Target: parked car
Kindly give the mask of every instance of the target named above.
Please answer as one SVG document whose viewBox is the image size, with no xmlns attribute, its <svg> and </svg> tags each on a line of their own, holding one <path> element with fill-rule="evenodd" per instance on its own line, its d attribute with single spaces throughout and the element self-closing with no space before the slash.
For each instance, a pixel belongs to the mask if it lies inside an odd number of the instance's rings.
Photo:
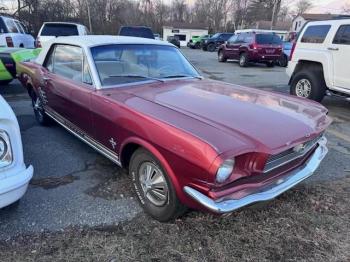
<svg viewBox="0 0 350 262">
<path fill-rule="evenodd" d="M 45 22 L 40 29 L 38 35 L 36 39 L 36 47 L 39 48 L 43 47 L 44 44 L 50 40 L 60 36 L 86 35 L 89 33 L 88 29 L 83 25 L 77 23 L 63 22 Z"/>
<path fill-rule="evenodd" d="M 16 68 L 18 62 L 25 61 L 36 58 L 40 50 L 38 49 L 13 48 L 0 48 L 0 85 L 6 85 L 10 83 L 13 79 L 17 77 L 17 72 Z"/>
<path fill-rule="evenodd" d="M 291 51 L 293 44 L 293 43 L 285 41 L 284 43 L 283 41 L 283 51 L 280 58 L 279 58 L 278 62 L 277 62 L 279 66 L 286 67 L 287 67 Z"/>
<path fill-rule="evenodd" d="M 212 35 L 207 35 L 202 37 L 201 38 L 199 48 L 205 51 L 207 51 L 203 49 L 203 47 L 208 39 L 212 37 Z"/>
<path fill-rule="evenodd" d="M 235 34 L 231 33 L 217 33 L 212 36 L 212 37 L 207 39 L 202 42 L 202 48 L 204 51 L 208 51 L 213 52 L 221 45 L 231 37 Z"/>
<path fill-rule="evenodd" d="M 0 173 L 0 208 L 2 208 L 11 205 L 15 206 L 25 193 L 29 183 L 33 175 L 33 166 L 26 167 L 24 163 L 22 145 L 20 131 L 16 117 L 9 105 L 6 102 L 0 94 Z"/>
<path fill-rule="evenodd" d="M 160 34 L 156 33 L 152 34 L 154 35 L 154 39 L 157 40 L 161 40 L 161 38 Z"/>
<path fill-rule="evenodd" d="M 181 48 L 180 41 L 178 37 L 176 36 L 168 36 L 167 39 L 168 42 L 176 46 L 176 47 Z"/>
<path fill-rule="evenodd" d="M 143 26 L 123 26 L 120 28 L 119 35 L 122 36 L 126 36 L 139 37 L 144 38 L 155 39 L 155 37 L 153 33 L 151 28 Z"/>
<path fill-rule="evenodd" d="M 198 36 L 192 37 L 192 38 L 189 42 L 188 47 L 195 49 L 199 49 L 201 48 L 201 44 L 202 40 L 203 40 L 207 39 L 211 37 L 211 35 L 201 35 L 203 36 Z"/>
<path fill-rule="evenodd" d="M 246 67 L 250 62 L 259 63 L 265 63 L 269 67 L 273 67 L 276 61 L 281 57 L 282 51 L 282 41 L 280 37 L 272 33 L 263 33 L 247 32 L 245 33 L 240 33 L 233 36 L 224 44 L 219 47 L 218 54 L 218 58 L 219 62 L 226 62 L 227 59 L 238 59 L 240 67 Z"/>
<path fill-rule="evenodd" d="M 350 77 L 347 65 L 350 59 L 350 19 L 335 19 L 333 20 L 308 22 L 301 31 L 291 52 L 290 59 L 286 72 L 290 77 L 289 83 L 290 85 L 290 93 L 297 96 L 310 99 L 317 101 L 321 101 L 326 94 L 340 96 L 342 96 L 350 100 Z"/>
<path fill-rule="evenodd" d="M 29 34 L 25 26 L 19 21 L 10 17 L 4 16 L 0 16 L 0 47 L 13 47 L 20 48 L 18 47 L 25 48 L 34 48 L 34 43 L 35 41 L 32 35 Z"/>
<path fill-rule="evenodd" d="M 19 78 L 33 101 L 35 116 L 38 122 L 44 125 L 52 119 L 112 161 L 128 170 L 140 204 L 151 216 L 161 221 L 167 221 L 178 217 L 189 207 L 220 214 L 232 212 L 237 209 L 256 202 L 269 200 L 279 195 L 308 177 L 315 171 L 327 152 L 326 139 L 323 134 L 330 121 L 327 115 L 327 109 L 320 104 L 291 96 L 210 80 L 203 79 L 177 48 L 167 42 L 147 39 L 112 36 L 86 36 L 58 38 L 42 50 L 35 62 L 21 62 Z"/>
</svg>

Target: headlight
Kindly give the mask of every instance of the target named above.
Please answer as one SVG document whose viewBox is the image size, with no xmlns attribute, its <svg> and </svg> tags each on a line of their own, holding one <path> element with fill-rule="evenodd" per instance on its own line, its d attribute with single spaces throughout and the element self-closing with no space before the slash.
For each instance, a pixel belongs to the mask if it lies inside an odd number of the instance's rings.
<svg viewBox="0 0 350 262">
<path fill-rule="evenodd" d="M 225 160 L 219 168 L 217 172 L 216 179 L 217 182 L 221 183 L 225 181 L 231 175 L 234 168 L 235 162 L 235 160 L 233 159 L 227 159 L 229 160 Z"/>
<path fill-rule="evenodd" d="M 12 150 L 9 137 L 5 131 L 1 131 L 0 129 L 0 168 L 3 167 L 7 166 L 11 164 L 13 160 L 12 155 Z"/>
</svg>

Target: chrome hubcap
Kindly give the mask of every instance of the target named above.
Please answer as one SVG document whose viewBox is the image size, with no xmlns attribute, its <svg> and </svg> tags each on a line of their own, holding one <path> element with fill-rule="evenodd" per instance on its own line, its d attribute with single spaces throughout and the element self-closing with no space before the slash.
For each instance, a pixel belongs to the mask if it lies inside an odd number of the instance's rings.
<svg viewBox="0 0 350 262">
<path fill-rule="evenodd" d="M 243 56 L 241 56 L 240 59 L 240 64 L 243 65 L 244 65 L 245 61 L 245 57 Z"/>
<path fill-rule="evenodd" d="M 307 98 L 310 96 L 311 92 L 311 82 L 307 79 L 301 79 L 297 82 L 296 87 L 296 94 L 298 97 L 302 97 Z"/>
<path fill-rule="evenodd" d="M 43 114 L 42 116 L 42 110 L 43 110 L 41 102 L 38 96 L 34 101 L 34 99 L 32 100 L 33 106 L 33 108 L 38 117 L 42 118 Z"/>
<path fill-rule="evenodd" d="M 162 172 L 156 165 L 151 162 L 145 162 L 140 166 L 139 173 L 139 180 L 145 197 L 153 204 L 157 206 L 162 206 L 167 203 L 168 197 L 168 187 L 164 176 Z"/>
</svg>

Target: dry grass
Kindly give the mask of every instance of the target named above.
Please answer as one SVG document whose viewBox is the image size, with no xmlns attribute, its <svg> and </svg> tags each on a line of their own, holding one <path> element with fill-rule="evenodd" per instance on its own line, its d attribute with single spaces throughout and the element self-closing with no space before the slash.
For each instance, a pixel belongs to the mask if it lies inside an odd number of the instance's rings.
<svg viewBox="0 0 350 262">
<path fill-rule="evenodd" d="M 349 261 L 350 255 L 350 177 L 342 180 L 311 186 L 300 186 L 265 206 L 245 209 L 225 218 L 214 217 L 210 215 L 193 212 L 184 217 L 172 223 L 162 224 L 155 221 L 143 214 L 131 221 L 120 225 L 81 229 L 73 228 L 62 232 L 23 236 L 0 243 L 1 261 L 181 261 L 269 261 L 273 260 L 292 261 Z"/>
</svg>

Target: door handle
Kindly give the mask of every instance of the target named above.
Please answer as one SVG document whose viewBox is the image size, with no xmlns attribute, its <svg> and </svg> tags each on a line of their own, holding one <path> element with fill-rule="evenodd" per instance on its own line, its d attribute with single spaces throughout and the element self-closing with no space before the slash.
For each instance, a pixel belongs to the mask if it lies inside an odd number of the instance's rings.
<svg viewBox="0 0 350 262">
<path fill-rule="evenodd" d="M 338 51 L 340 49 L 338 48 L 328 47 L 328 50 L 334 51 Z"/>
</svg>

